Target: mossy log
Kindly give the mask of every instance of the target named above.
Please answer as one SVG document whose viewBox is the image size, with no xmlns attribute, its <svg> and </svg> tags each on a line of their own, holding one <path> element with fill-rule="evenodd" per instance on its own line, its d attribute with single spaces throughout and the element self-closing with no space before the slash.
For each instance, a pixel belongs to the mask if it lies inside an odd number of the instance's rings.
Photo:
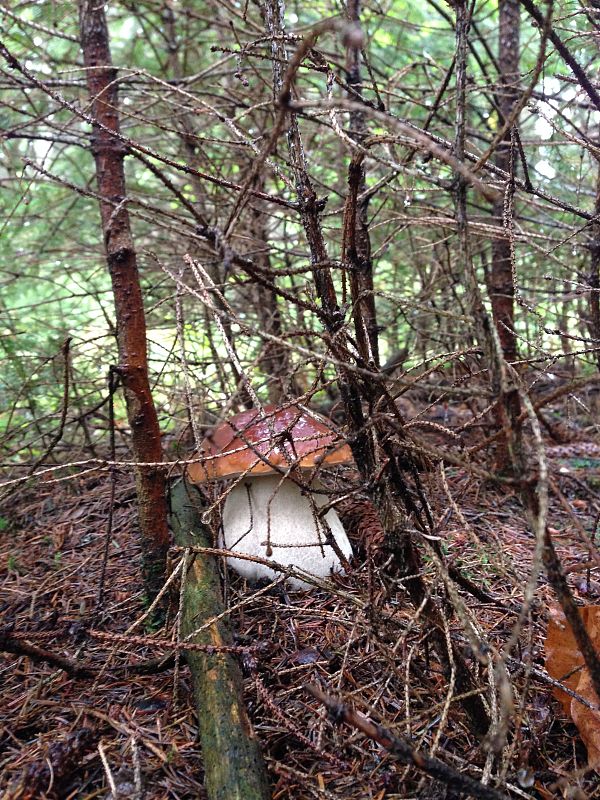
<svg viewBox="0 0 600 800">
<path fill-rule="evenodd" d="M 205 785 L 209 800 L 267 800 L 270 796 L 266 772 L 258 742 L 251 725 L 242 699 L 242 678 L 239 666 L 234 656 L 218 650 L 212 654 L 184 651 L 192 674 L 205 772 Z M 181 629 L 184 638 L 224 611 L 219 575 L 214 561 L 210 556 L 196 554 L 190 561 L 183 593 L 183 605 Z M 200 493 L 181 479 L 170 486 L 170 520 L 176 543 L 182 547 L 199 546 L 211 546 L 210 534 L 201 520 L 202 500 Z M 232 644 L 232 638 L 228 623 L 223 618 L 194 635 L 189 641 L 200 644 L 219 646 Z"/>
</svg>

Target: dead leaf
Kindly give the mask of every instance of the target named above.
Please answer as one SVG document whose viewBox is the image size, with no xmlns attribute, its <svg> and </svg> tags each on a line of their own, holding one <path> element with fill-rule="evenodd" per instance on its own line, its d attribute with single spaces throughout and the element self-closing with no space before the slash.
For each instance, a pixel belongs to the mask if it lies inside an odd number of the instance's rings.
<svg viewBox="0 0 600 800">
<path fill-rule="evenodd" d="M 587 749 L 589 766 L 595 769 L 600 768 L 600 710 L 588 708 L 573 698 L 571 704 L 571 715 L 576 726 Z M 598 706 L 598 697 L 593 688 L 590 673 L 585 667 L 581 672 L 581 677 L 577 687 L 577 692 L 583 697 Z"/>
<path fill-rule="evenodd" d="M 589 672 L 584 665 L 584 660 L 576 642 L 571 628 L 568 624 L 561 609 L 552 608 L 545 642 L 546 666 L 549 675 L 580 695 L 596 708 L 589 708 L 559 689 L 554 689 L 553 694 L 560 702 L 564 710 L 573 720 L 588 751 L 589 766 L 596 769 L 600 768 L 600 717 L 599 700 L 593 688 Z M 586 606 L 579 609 L 586 629 L 596 650 L 600 652 L 600 606 Z"/>
<path fill-rule="evenodd" d="M 568 625 L 561 609 L 557 607 L 551 607 L 545 643 L 545 660 L 546 668 L 550 676 L 560 681 L 570 689 L 576 691 L 584 661 L 576 643 L 572 630 Z M 570 715 L 571 696 L 555 687 L 553 694 L 560 702 L 566 714 Z"/>
</svg>

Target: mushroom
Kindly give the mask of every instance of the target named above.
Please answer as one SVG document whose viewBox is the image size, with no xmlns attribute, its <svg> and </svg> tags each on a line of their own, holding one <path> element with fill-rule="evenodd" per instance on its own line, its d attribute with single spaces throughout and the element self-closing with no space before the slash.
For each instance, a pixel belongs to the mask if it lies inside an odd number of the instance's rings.
<svg viewBox="0 0 600 800">
<path fill-rule="evenodd" d="M 320 466 L 350 463 L 352 459 L 350 448 L 339 440 L 325 419 L 296 405 L 281 407 L 267 405 L 262 410 L 252 409 L 238 414 L 217 426 L 201 444 L 198 462 L 188 465 L 187 476 L 192 483 L 200 484 L 222 478 L 238 478 L 227 495 L 222 511 L 222 537 L 225 548 L 247 555 L 273 559 L 282 565 L 295 566 L 316 577 L 324 577 L 343 568 L 342 556 L 346 562 L 352 555 L 351 545 L 334 508 L 319 516 L 319 509 L 328 502 L 324 487 L 314 474 Z M 266 565 L 230 557 L 229 564 L 250 581 L 263 577 L 273 579 L 278 574 Z M 308 584 L 296 578 L 289 578 L 293 588 L 307 588 Z"/>
</svg>

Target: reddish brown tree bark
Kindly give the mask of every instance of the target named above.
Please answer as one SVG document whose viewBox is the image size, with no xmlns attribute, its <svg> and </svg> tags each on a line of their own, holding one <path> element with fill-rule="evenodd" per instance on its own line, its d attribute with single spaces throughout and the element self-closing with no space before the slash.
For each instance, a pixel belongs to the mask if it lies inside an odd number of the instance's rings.
<svg viewBox="0 0 600 800">
<path fill-rule="evenodd" d="M 81 43 L 91 104 L 91 113 L 95 120 L 91 140 L 99 192 L 102 197 L 100 209 L 107 263 L 112 283 L 117 325 L 119 360 L 118 370 L 124 390 L 134 458 L 140 465 L 135 468 L 139 521 L 142 542 L 144 579 L 149 596 L 154 596 L 161 585 L 169 542 L 164 472 L 160 466 L 141 466 L 145 463 L 160 464 L 163 459 L 158 419 L 151 395 L 148 374 L 146 330 L 143 302 L 136 256 L 126 204 L 126 191 L 124 169 L 125 148 L 115 134 L 119 134 L 118 92 L 117 73 L 112 65 L 103 0 L 79 0 Z"/>
</svg>

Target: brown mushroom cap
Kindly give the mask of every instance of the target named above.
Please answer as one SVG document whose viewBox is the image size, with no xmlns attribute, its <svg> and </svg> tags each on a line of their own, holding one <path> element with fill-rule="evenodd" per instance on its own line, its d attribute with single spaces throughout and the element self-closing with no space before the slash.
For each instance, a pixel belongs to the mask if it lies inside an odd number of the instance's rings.
<svg viewBox="0 0 600 800">
<path fill-rule="evenodd" d="M 307 413 L 294 404 L 280 409 L 273 405 L 266 405 L 264 417 L 258 409 L 247 410 L 218 425 L 202 442 L 199 453 L 194 455 L 204 460 L 187 466 L 187 477 L 191 482 L 197 483 L 244 474 L 261 475 L 276 473 L 280 470 L 287 470 L 292 466 L 310 470 L 323 463 L 331 465 L 352 462 L 352 454 L 348 445 L 338 441 L 338 437 L 327 424 L 326 420 L 313 412 Z"/>
</svg>

